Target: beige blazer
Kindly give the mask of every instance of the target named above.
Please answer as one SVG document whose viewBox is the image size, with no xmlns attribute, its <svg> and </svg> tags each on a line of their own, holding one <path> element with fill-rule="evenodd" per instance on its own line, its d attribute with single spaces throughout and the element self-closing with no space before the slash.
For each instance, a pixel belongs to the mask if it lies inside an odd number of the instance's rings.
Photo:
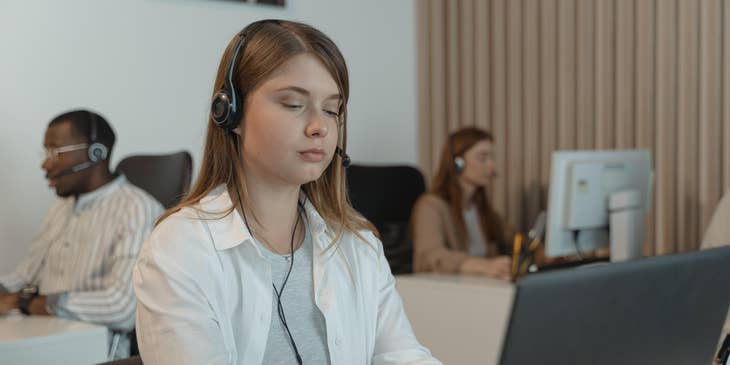
<svg viewBox="0 0 730 365">
<path fill-rule="evenodd" d="M 469 256 L 467 243 L 458 240 L 455 225 L 450 212 L 449 203 L 434 194 L 428 193 L 421 196 L 414 205 L 411 221 L 411 226 L 414 249 L 414 261 L 413 266 L 415 272 L 427 272 L 458 273 L 461 265 Z M 488 239 L 487 246 L 487 257 L 498 256 L 499 248 L 496 242 Z M 512 237 L 513 231 L 509 224 L 505 224 L 505 237 Z"/>
</svg>

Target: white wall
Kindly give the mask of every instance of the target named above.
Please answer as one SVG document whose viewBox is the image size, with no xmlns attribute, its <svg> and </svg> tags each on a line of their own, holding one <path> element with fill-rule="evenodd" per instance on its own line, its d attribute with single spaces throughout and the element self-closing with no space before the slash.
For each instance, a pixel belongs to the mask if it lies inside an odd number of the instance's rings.
<svg viewBox="0 0 730 365">
<path fill-rule="evenodd" d="M 351 100 L 349 105 L 348 152 L 356 163 L 417 163 L 416 128 L 416 79 L 414 0 L 288 0 L 285 9 L 230 1 L 200 0 L 86 0 L 42 1 L 4 0 L 0 3 L 0 197 L 0 274 L 8 272 L 28 250 L 28 245 L 53 196 L 42 176 L 40 152 L 43 133 L 50 118 L 70 108 L 90 107 L 104 114 L 115 129 L 118 140 L 112 159 L 112 165 L 128 154 L 168 152 L 187 148 L 193 155 L 196 170 L 199 166 L 213 77 L 222 52 L 229 39 L 246 24 L 261 18 L 280 18 L 304 21 L 327 33 L 338 44 L 348 63 L 351 79 Z"/>
</svg>

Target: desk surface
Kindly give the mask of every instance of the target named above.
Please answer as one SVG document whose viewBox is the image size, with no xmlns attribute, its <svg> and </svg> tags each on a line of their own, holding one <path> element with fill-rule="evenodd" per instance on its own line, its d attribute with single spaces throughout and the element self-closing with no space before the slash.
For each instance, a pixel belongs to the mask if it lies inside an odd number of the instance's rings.
<svg viewBox="0 0 730 365">
<path fill-rule="evenodd" d="M 0 364 L 41 364 L 60 363 L 72 365 L 77 364 L 92 364 L 107 361 L 107 331 L 106 327 L 88 323 L 66 320 L 54 317 L 38 316 L 25 316 L 18 313 L 13 313 L 5 315 L 0 315 Z"/>
<path fill-rule="evenodd" d="M 427 274 L 396 276 L 397 286 L 404 303 L 404 307 L 418 340 L 431 351 L 433 355 L 444 363 L 450 365 L 471 364 L 494 365 L 498 363 L 504 337 L 508 324 L 515 292 L 515 288 L 510 282 L 475 276 Z"/>
</svg>

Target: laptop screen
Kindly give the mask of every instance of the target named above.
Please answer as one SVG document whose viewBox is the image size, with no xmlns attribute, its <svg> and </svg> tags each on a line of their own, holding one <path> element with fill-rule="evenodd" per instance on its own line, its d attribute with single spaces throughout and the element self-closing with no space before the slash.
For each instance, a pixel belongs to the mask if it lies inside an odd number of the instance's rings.
<svg viewBox="0 0 730 365">
<path fill-rule="evenodd" d="M 654 257 L 628 262 L 584 268 L 578 268 L 527 276 L 518 288 L 500 362 L 504 365 L 543 364 L 620 364 L 624 365 L 639 364 L 708 364 L 712 362 L 730 301 L 728 286 L 730 275 L 730 246 L 705 251 Z"/>
</svg>

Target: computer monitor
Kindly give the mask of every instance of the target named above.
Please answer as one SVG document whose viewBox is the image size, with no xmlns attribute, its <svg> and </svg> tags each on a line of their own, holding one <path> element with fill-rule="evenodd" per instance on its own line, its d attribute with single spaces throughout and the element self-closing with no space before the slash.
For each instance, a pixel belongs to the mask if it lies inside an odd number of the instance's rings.
<svg viewBox="0 0 730 365">
<path fill-rule="evenodd" d="M 644 219 L 651 205 L 652 170 L 650 153 L 646 150 L 608 150 L 604 151 L 559 151 L 553 153 L 548 201 L 546 247 L 545 252 L 548 257 L 566 256 L 588 252 L 600 247 L 611 245 L 612 261 L 621 261 L 639 256 L 644 239 Z"/>
<path fill-rule="evenodd" d="M 715 354 L 730 301 L 727 279 L 730 275 L 730 246 L 708 250 L 654 257 L 638 260 L 535 274 L 528 276 L 518 285 L 500 360 L 500 365 L 551 364 L 632 365 L 660 364 L 665 365 L 710 364 Z"/>
</svg>

